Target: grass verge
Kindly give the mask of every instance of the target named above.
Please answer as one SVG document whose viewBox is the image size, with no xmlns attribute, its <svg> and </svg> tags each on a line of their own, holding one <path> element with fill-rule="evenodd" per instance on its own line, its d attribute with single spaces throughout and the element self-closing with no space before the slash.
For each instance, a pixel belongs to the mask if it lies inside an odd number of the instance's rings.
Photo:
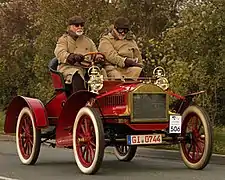
<svg viewBox="0 0 225 180">
<path fill-rule="evenodd" d="M 225 126 L 217 126 L 219 127 L 215 127 L 214 130 L 214 142 L 213 151 L 214 153 L 225 154 Z"/>
<path fill-rule="evenodd" d="M 4 124 L 4 120 L 5 116 L 3 112 L 0 112 L 0 133 L 4 132 L 3 131 Z"/>
</svg>

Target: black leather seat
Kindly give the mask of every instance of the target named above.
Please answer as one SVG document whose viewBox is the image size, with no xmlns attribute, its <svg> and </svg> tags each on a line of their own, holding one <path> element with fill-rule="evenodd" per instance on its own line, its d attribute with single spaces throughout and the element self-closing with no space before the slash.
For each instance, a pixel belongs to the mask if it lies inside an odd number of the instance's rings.
<svg viewBox="0 0 225 180">
<path fill-rule="evenodd" d="M 57 71 L 58 63 L 58 59 L 56 57 L 52 59 L 49 63 L 48 68 L 52 71 Z"/>
</svg>

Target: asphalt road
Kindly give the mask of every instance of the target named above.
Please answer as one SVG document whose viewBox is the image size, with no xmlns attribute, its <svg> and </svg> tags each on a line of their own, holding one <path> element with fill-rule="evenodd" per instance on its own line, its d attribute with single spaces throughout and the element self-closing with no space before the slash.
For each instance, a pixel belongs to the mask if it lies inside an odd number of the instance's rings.
<svg viewBox="0 0 225 180">
<path fill-rule="evenodd" d="M 62 179 L 71 180 L 89 180 L 90 178 L 93 180 L 114 180 L 163 180 L 161 179 L 171 180 L 225 180 L 225 157 L 213 157 L 211 162 L 204 170 L 198 171 L 188 169 L 182 162 L 178 153 L 172 152 L 168 152 L 144 149 L 139 149 L 138 154 L 131 162 L 119 162 L 113 154 L 106 152 L 103 163 L 101 168 L 97 174 L 91 176 L 89 175 L 83 175 L 79 170 L 75 163 L 72 150 L 52 148 L 43 146 L 41 150 L 37 164 L 33 166 L 29 166 L 21 165 L 17 155 L 15 143 L 11 141 L 2 141 L 0 138 L 0 180 L 64 180 Z"/>
</svg>

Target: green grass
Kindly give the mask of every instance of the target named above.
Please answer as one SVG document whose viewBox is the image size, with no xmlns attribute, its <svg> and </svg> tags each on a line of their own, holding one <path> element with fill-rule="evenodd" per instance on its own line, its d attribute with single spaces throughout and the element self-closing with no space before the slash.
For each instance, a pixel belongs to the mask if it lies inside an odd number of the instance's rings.
<svg viewBox="0 0 225 180">
<path fill-rule="evenodd" d="M 214 153 L 225 154 L 225 126 L 218 126 L 220 127 L 215 127 L 214 130 L 214 142 L 213 151 Z"/>
<path fill-rule="evenodd" d="M 5 116 L 3 112 L 0 112 L 0 133 L 4 132 L 3 131 L 4 122 L 4 118 Z"/>
</svg>

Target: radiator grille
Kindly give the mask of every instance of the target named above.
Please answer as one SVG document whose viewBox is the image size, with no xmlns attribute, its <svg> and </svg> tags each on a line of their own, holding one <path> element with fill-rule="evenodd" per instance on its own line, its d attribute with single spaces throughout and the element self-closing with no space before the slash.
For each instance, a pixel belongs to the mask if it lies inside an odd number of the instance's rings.
<svg viewBox="0 0 225 180">
<path fill-rule="evenodd" d="M 111 106 L 109 107 L 114 106 L 118 106 L 125 105 L 125 96 L 123 95 L 111 95 L 113 96 L 108 96 L 101 99 L 100 101 L 101 105 L 106 107 Z"/>
<path fill-rule="evenodd" d="M 143 120 L 152 122 L 150 121 L 154 120 L 166 120 L 167 116 L 166 101 L 166 94 L 153 94 L 145 93 L 147 94 L 138 93 L 137 94 L 133 94 L 133 120 L 136 121 L 141 121 Z"/>
</svg>

